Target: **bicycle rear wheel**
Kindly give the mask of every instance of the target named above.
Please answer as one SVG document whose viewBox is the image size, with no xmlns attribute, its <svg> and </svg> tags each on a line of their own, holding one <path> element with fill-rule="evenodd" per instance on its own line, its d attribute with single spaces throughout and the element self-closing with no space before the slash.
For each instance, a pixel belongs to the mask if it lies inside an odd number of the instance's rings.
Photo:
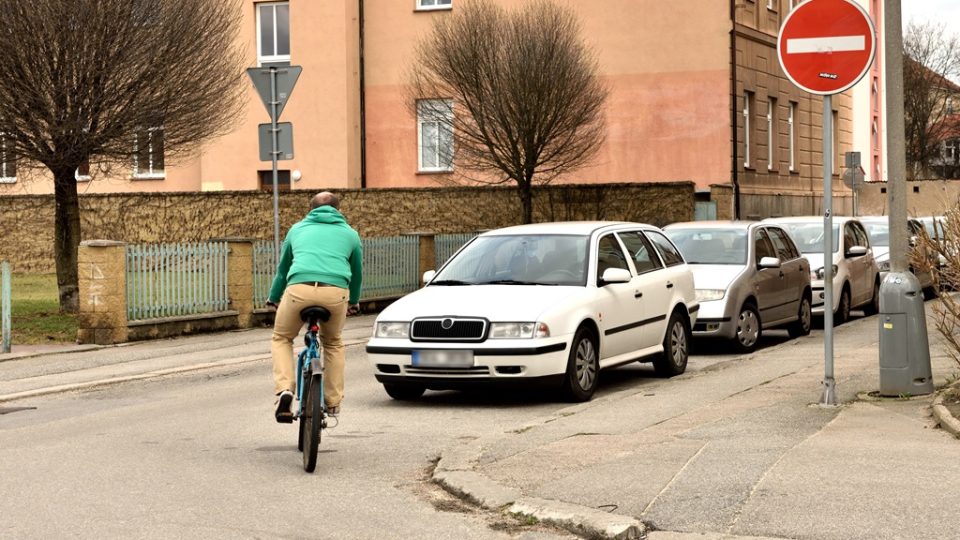
<svg viewBox="0 0 960 540">
<path fill-rule="evenodd" d="M 303 462 L 304 470 L 311 473 L 315 470 L 323 420 L 322 413 L 322 398 L 321 394 L 322 376 L 315 375 L 310 378 L 308 391 L 301 419 L 303 446 Z"/>
</svg>

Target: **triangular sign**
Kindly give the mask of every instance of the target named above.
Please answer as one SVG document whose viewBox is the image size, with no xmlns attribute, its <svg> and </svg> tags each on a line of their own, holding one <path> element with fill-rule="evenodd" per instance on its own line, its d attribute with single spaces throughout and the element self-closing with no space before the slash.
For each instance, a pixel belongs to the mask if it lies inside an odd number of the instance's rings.
<svg viewBox="0 0 960 540">
<path fill-rule="evenodd" d="M 271 105 L 272 98 L 271 93 L 271 79 L 275 73 L 276 81 L 276 97 L 277 107 L 275 120 L 278 120 L 302 71 L 302 66 L 274 66 L 266 67 L 249 68 L 246 70 L 251 79 L 269 114 L 273 113 Z"/>
</svg>

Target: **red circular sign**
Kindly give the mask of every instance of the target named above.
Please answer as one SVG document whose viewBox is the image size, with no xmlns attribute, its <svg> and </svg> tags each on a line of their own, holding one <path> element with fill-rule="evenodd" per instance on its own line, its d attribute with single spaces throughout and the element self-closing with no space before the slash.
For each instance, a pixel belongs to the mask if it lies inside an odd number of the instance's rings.
<svg viewBox="0 0 960 540">
<path fill-rule="evenodd" d="M 857 4 L 851 0 L 809 0 L 798 5 L 786 18 L 781 28 L 777 46 L 780 64 L 790 80 L 800 88 L 814 94 L 831 95 L 847 90 L 859 81 L 871 66 L 876 52 L 876 43 L 874 25 L 868 14 Z"/>
</svg>

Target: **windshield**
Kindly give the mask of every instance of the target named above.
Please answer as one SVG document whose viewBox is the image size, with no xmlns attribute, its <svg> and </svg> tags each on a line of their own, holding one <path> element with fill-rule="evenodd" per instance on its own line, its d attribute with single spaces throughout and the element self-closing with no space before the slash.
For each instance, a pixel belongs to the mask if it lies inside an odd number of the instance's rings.
<svg viewBox="0 0 960 540">
<path fill-rule="evenodd" d="M 482 236 L 475 239 L 444 266 L 431 283 L 439 286 L 493 284 L 518 285 L 573 285 L 584 286 L 586 282 L 588 236 L 563 235 L 512 235 L 508 236 Z"/>
<path fill-rule="evenodd" d="M 824 249 L 823 240 L 823 223 L 777 223 L 785 229 L 786 229 L 793 239 L 801 253 L 823 253 Z M 834 224 L 833 229 L 832 247 L 834 253 L 839 252 L 839 226 Z"/>
<path fill-rule="evenodd" d="M 664 231 L 682 253 L 688 264 L 745 265 L 747 260 L 747 231 L 743 229 L 668 229 Z"/>
<path fill-rule="evenodd" d="M 871 245 L 877 247 L 889 247 L 889 224 L 880 222 L 863 222 L 869 236 Z"/>
</svg>

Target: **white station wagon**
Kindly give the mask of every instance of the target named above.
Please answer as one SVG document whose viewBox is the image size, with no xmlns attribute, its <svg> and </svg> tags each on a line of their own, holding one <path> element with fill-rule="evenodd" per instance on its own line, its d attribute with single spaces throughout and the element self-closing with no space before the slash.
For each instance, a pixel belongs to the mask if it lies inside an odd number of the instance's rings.
<svg viewBox="0 0 960 540">
<path fill-rule="evenodd" d="M 418 399 L 426 389 L 454 389 L 501 383 L 542 383 L 560 389 L 573 401 L 588 401 L 596 390 L 599 370 L 635 361 L 652 361 L 658 374 L 669 377 L 686 371 L 690 333 L 698 311 L 692 274 L 679 251 L 656 226 L 623 222 L 567 222 L 517 226 L 486 232 L 465 245 L 437 272 L 424 273 L 425 287 L 404 297 L 387 307 L 378 317 L 366 349 L 377 379 L 393 399 Z"/>
</svg>

